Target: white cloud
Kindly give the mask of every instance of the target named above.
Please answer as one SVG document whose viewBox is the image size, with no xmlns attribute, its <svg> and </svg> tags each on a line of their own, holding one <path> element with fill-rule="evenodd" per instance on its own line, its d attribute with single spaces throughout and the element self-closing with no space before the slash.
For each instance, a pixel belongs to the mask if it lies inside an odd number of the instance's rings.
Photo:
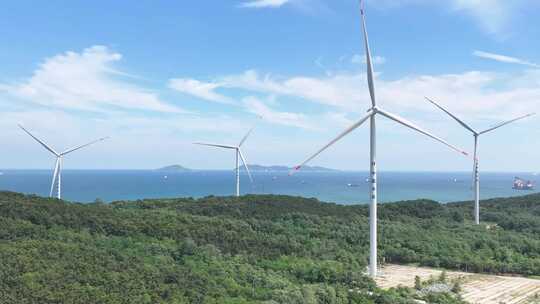
<svg viewBox="0 0 540 304">
<path fill-rule="evenodd" d="M 355 77 L 351 77 L 346 75 L 323 79 L 300 76 L 283 80 L 275 79 L 271 75 L 261 76 L 255 71 L 250 70 L 238 75 L 232 75 L 226 76 L 213 82 L 202 82 L 192 79 L 182 79 L 182 84 L 189 83 L 193 84 L 187 88 L 183 88 L 182 92 L 206 100 L 213 101 L 217 98 L 222 99 L 228 98 L 223 95 L 215 96 L 214 90 L 218 88 L 229 88 L 242 89 L 249 92 L 257 92 L 280 95 L 297 96 L 310 100 L 314 100 L 318 101 L 322 104 L 326 104 L 334 106 L 341 106 L 348 103 L 352 106 L 353 104 L 349 102 L 349 98 L 356 93 L 361 93 L 356 89 L 350 90 L 353 86 L 352 81 L 361 80 L 363 76 Z M 206 89 L 195 90 L 191 87 L 201 87 Z"/>
<path fill-rule="evenodd" d="M 219 82 L 223 86 L 229 88 L 237 88 L 252 92 L 257 92 L 298 97 L 308 100 L 315 101 L 322 104 L 350 109 L 359 109 L 360 104 L 356 103 L 364 95 L 362 91 L 358 89 L 358 83 L 364 82 L 362 75 L 355 75 L 343 74 L 321 78 L 299 76 L 282 79 L 277 78 L 270 75 L 260 76 L 256 71 L 250 70 L 238 75 L 232 75 L 221 78 Z"/>
<path fill-rule="evenodd" d="M 370 1 L 369 3 L 382 9 L 386 9 L 398 7 L 406 5 L 437 5 L 449 10 L 466 14 L 473 18 L 486 33 L 505 36 L 513 20 L 521 8 L 535 4 L 527 0 L 515 0 L 511 1 L 501 0 L 444 0 L 440 1 L 426 0 L 381 0 L 377 1 Z"/>
<path fill-rule="evenodd" d="M 480 120 L 506 117 L 526 111 L 540 111 L 540 89 L 537 85 L 540 81 L 540 74 L 527 72 L 520 76 L 477 71 L 472 71 L 457 74 L 421 75 L 413 75 L 394 80 L 376 79 L 377 98 L 381 106 L 394 110 L 414 113 L 420 111 L 430 111 L 430 107 L 424 100 L 424 95 L 448 103 L 457 113 L 465 114 L 472 120 Z M 241 74 L 223 77 L 214 82 L 217 86 L 242 90 L 248 95 L 254 92 L 277 96 L 277 98 L 290 97 L 296 98 L 298 102 L 306 101 L 318 103 L 340 111 L 362 113 L 370 104 L 364 73 L 353 74 L 347 73 L 341 73 L 320 77 L 297 76 L 285 77 L 277 77 L 269 75 L 261 75 L 254 71 L 247 71 Z M 252 107 L 258 106 L 259 111 L 268 110 L 253 102 Z"/>
<path fill-rule="evenodd" d="M 351 59 L 351 63 L 356 64 L 366 64 L 367 61 L 365 55 L 364 55 L 357 54 L 353 55 Z M 372 63 L 375 64 L 382 64 L 386 63 L 386 58 L 381 56 L 374 56 L 372 59 Z"/>
<path fill-rule="evenodd" d="M 289 2 L 289 0 L 253 0 L 255 1 L 251 1 L 243 2 L 240 6 L 240 7 L 249 8 L 278 8 Z"/>
<path fill-rule="evenodd" d="M 242 98 L 242 105 L 247 112 L 263 117 L 264 120 L 276 124 L 314 130 L 316 125 L 312 119 L 308 119 L 306 114 L 275 110 L 268 105 L 270 104 L 274 106 L 278 104 L 274 95 L 300 97 L 309 100 L 314 100 L 321 99 L 320 103 L 332 105 L 339 108 L 341 105 L 331 99 L 338 94 L 339 89 L 318 79 L 302 77 L 287 80 L 283 82 L 274 79 L 270 76 L 261 77 L 254 71 L 247 71 L 239 75 L 231 75 L 215 81 L 209 82 L 204 82 L 193 79 L 173 79 L 169 81 L 169 86 L 176 90 L 203 100 L 225 103 L 233 105 L 240 105 L 232 102 L 232 98 L 225 95 L 217 94 L 215 90 L 221 88 L 239 89 L 244 91 L 246 97 Z M 257 97 L 249 95 L 254 92 L 269 94 L 264 101 Z M 334 117 L 342 122 L 346 119 L 341 115 L 333 112 Z M 336 86 L 341 81 L 339 78 L 335 82 Z M 310 86 L 310 90 L 304 89 Z"/>
<path fill-rule="evenodd" d="M 522 65 L 538 68 L 540 68 L 540 65 L 523 60 L 518 58 L 497 54 L 487 52 L 479 51 L 475 51 L 474 50 L 473 55 L 481 58 L 493 60 L 500 62 L 517 64 Z"/>
<path fill-rule="evenodd" d="M 272 123 L 288 126 L 291 126 L 306 129 L 316 129 L 308 120 L 305 115 L 300 113 L 286 112 L 282 112 L 272 109 L 260 100 L 260 99 L 250 96 L 243 99 L 246 110 L 251 113 L 261 117 L 262 119 Z"/>
<path fill-rule="evenodd" d="M 0 90 L 7 92 L 10 96 L 34 103 L 55 108 L 104 112 L 115 110 L 142 110 L 181 113 L 186 111 L 176 106 L 170 105 L 160 100 L 157 94 L 121 79 L 128 74 L 114 68 L 114 63 L 120 61 L 122 57 L 119 53 L 113 52 L 104 46 L 92 46 L 79 53 L 70 51 L 47 59 L 39 67 L 28 80 L 20 83 L 0 85 Z"/>
<path fill-rule="evenodd" d="M 176 79 L 171 79 L 168 85 L 170 88 L 183 93 L 197 97 L 204 100 L 227 104 L 236 104 L 231 98 L 217 93 L 214 91 L 221 86 L 215 83 L 203 82 L 193 79 L 179 78 Z"/>
<path fill-rule="evenodd" d="M 413 75 L 394 80 L 376 79 L 376 94 L 380 106 L 412 118 L 426 117 L 427 112 L 432 118 L 440 113 L 424 100 L 424 96 L 428 96 L 446 105 L 471 123 L 485 124 L 487 120 L 493 122 L 529 112 L 540 111 L 540 89 L 537 84 L 540 83 L 540 73 L 525 73 L 519 77 L 520 81 L 514 81 L 517 76 L 477 71 L 472 71 L 457 74 L 423 75 Z M 277 77 L 269 75 L 261 75 L 254 71 L 247 71 L 241 74 L 223 77 L 212 83 L 214 88 L 227 88 L 242 92 L 247 96 L 252 96 L 253 92 L 274 96 L 277 101 L 289 98 L 286 102 L 312 102 L 328 106 L 313 114 L 276 110 L 277 102 L 267 102 L 255 97 L 243 98 L 243 105 L 248 112 L 262 116 L 268 121 L 277 124 L 315 130 L 323 122 L 328 125 L 345 125 L 351 120 L 341 113 L 354 113 L 358 115 L 370 106 L 369 96 L 364 73 L 353 74 L 341 73 L 320 77 L 297 76 L 285 77 Z"/>
<path fill-rule="evenodd" d="M 489 33 L 496 34 L 502 33 L 503 31 L 511 21 L 515 3 L 510 3 L 513 1 L 499 0 L 452 0 L 452 4 L 456 10 L 463 11 L 475 18 L 483 29 Z"/>
</svg>

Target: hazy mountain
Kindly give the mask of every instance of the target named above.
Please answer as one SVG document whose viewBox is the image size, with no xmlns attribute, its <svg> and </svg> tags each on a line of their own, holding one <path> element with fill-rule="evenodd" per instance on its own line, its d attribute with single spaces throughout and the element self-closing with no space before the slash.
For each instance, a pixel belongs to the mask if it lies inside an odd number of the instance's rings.
<svg viewBox="0 0 540 304">
<path fill-rule="evenodd" d="M 180 165 L 169 165 L 171 166 L 166 166 L 161 168 L 155 169 L 155 171 L 172 172 L 181 172 L 192 171 L 191 169 L 184 167 Z"/>
</svg>

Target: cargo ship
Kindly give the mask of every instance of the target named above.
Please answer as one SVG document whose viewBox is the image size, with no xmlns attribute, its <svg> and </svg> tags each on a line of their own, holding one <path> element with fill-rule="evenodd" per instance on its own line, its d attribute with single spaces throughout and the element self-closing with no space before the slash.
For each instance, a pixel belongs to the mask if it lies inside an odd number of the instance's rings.
<svg viewBox="0 0 540 304">
<path fill-rule="evenodd" d="M 522 179 L 518 177 L 515 177 L 512 188 L 516 190 L 534 190 L 535 185 L 534 184 L 532 181 L 528 180 L 527 181 Z"/>
</svg>

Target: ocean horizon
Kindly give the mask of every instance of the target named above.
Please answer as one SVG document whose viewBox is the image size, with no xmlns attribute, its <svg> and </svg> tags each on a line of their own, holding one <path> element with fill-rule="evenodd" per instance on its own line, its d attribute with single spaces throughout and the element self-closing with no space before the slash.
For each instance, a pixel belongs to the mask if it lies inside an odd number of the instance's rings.
<svg viewBox="0 0 540 304">
<path fill-rule="evenodd" d="M 62 198 L 71 201 L 89 203 L 98 199 L 105 202 L 159 198 L 191 197 L 196 198 L 212 195 L 221 196 L 234 195 L 235 178 L 233 170 L 198 170 L 183 172 L 165 172 L 154 170 L 72 170 L 62 171 Z M 368 171 L 299 172 L 291 176 L 286 172 L 252 172 L 254 183 L 250 183 L 247 174 L 241 171 L 241 194 L 278 194 L 316 198 L 322 201 L 343 204 L 364 204 L 369 202 L 369 194 Z M 471 172 L 411 172 L 383 171 L 378 173 L 379 185 L 379 202 L 388 202 L 419 199 L 431 199 L 441 203 L 472 200 Z M 0 178 L 0 190 L 45 196 L 49 195 L 52 171 L 43 169 L 29 170 L 3 169 Z M 536 191 L 520 191 L 512 189 L 512 183 L 515 176 L 534 181 L 539 177 L 532 173 L 518 172 L 485 172 L 480 175 L 481 187 L 481 199 L 525 195 Z"/>
</svg>

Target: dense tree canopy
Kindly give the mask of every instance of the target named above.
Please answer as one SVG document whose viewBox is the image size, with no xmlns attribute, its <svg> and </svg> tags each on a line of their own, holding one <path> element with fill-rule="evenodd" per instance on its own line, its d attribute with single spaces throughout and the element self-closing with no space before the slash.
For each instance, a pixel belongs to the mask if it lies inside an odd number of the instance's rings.
<svg viewBox="0 0 540 304">
<path fill-rule="evenodd" d="M 8 303 L 414 303 L 411 299 L 421 297 L 410 289 L 379 290 L 372 280 L 363 275 L 367 263 L 368 243 L 368 207 L 363 205 L 347 206 L 324 203 L 312 199 L 284 196 L 207 197 L 200 199 L 183 198 L 127 202 L 80 204 L 2 191 L 0 195 L 0 297 Z M 466 202 L 442 205 L 432 201 L 422 200 L 380 205 L 380 260 L 395 263 L 416 263 L 422 265 L 481 272 L 540 275 L 540 194 L 515 198 L 482 201 L 482 218 L 486 225 L 474 226 L 471 219 L 472 203 Z M 433 303 L 462 303 L 455 295 L 448 294 L 422 296 Z"/>
</svg>

